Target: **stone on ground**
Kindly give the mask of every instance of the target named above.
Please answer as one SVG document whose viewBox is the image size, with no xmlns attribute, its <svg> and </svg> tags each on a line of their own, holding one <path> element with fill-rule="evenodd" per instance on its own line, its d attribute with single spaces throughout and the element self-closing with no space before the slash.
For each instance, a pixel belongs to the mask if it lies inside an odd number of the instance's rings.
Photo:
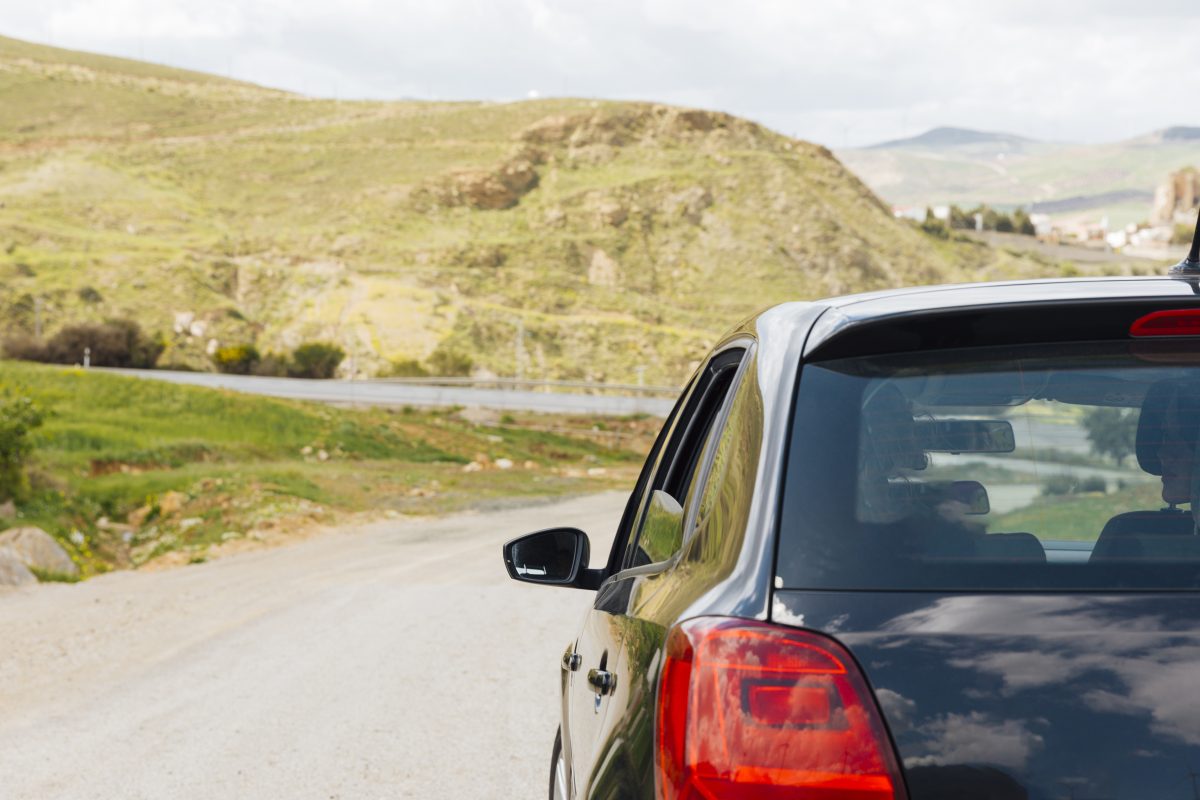
<svg viewBox="0 0 1200 800">
<path fill-rule="evenodd" d="M 77 576 L 80 570 L 61 545 L 49 534 L 37 527 L 20 527 L 0 532 L 0 548 L 9 548 L 29 568 L 62 575 Z"/>
<path fill-rule="evenodd" d="M 18 554 L 10 548 L 0 546 L 0 587 L 12 587 L 25 585 L 31 583 L 36 583 L 37 579 L 25 564 Z"/>
</svg>

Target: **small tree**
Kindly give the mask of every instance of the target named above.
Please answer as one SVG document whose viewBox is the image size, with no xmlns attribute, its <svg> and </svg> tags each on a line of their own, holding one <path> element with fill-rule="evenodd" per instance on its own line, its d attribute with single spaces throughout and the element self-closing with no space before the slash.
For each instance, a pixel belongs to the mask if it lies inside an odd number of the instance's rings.
<svg viewBox="0 0 1200 800">
<path fill-rule="evenodd" d="M 328 379 L 333 377 L 337 368 L 345 358 L 345 350 L 335 345 L 322 342 L 311 342 L 300 345 L 293 353 L 291 358 L 292 364 L 288 373 L 293 377 Z"/>
<path fill-rule="evenodd" d="M 1012 221 L 1015 231 L 1020 234 L 1030 236 L 1036 235 L 1036 228 L 1031 219 L 1029 214 L 1022 208 L 1017 208 L 1012 215 Z"/>
<path fill-rule="evenodd" d="M 1082 420 L 1093 452 L 1111 457 L 1119 464 L 1135 451 L 1138 416 L 1132 409 L 1124 409 L 1105 407 L 1097 407 L 1086 412 Z"/>
<path fill-rule="evenodd" d="M 921 225 L 921 229 L 926 233 L 936 238 L 945 239 L 949 238 L 950 232 L 945 223 L 940 219 L 935 216 L 931 208 L 927 208 L 925 219 Z"/>
<path fill-rule="evenodd" d="M 30 398 L 18 396 L 0 396 L 0 501 L 23 498 L 28 490 L 28 479 L 25 472 L 25 464 L 32 450 L 31 432 L 43 424 L 43 414 Z"/>
<path fill-rule="evenodd" d="M 238 344 L 219 347 L 212 356 L 214 364 L 220 372 L 231 374 L 249 374 L 254 371 L 260 360 L 260 354 L 252 344 Z"/>
<path fill-rule="evenodd" d="M 966 230 L 975 230 L 975 221 L 974 216 L 971 212 L 965 211 L 956 205 L 950 206 L 950 226 L 955 229 Z"/>
</svg>

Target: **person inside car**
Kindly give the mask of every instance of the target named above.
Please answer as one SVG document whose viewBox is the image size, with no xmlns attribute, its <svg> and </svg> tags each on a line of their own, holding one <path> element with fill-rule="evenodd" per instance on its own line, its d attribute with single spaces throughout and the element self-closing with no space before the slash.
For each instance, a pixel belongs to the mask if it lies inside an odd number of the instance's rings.
<svg viewBox="0 0 1200 800">
<path fill-rule="evenodd" d="M 1153 384 L 1148 390 L 1141 407 L 1136 438 L 1136 455 L 1142 470 L 1161 478 L 1161 496 L 1168 508 L 1155 511 L 1135 511 L 1117 515 L 1107 522 L 1093 549 L 1091 560 L 1132 559 L 1160 556 L 1168 557 L 1182 546 L 1190 550 L 1196 540 L 1182 540 L 1177 537 L 1195 535 L 1200 507 L 1200 471 L 1195 469 L 1197 449 L 1200 445 L 1200 382 L 1170 379 Z M 1182 504 L 1190 504 L 1190 513 L 1178 509 Z"/>
</svg>

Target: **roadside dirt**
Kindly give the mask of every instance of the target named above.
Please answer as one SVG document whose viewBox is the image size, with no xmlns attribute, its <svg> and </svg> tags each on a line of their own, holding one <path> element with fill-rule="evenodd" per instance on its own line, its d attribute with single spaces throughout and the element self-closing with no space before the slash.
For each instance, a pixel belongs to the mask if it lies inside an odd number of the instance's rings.
<svg viewBox="0 0 1200 800">
<path fill-rule="evenodd" d="M 0 685 L 0 791 L 5 800 L 56 798 L 543 798 L 557 715 L 558 661 L 592 598 L 590 593 L 517 584 L 506 577 L 500 558 L 500 543 L 521 533 L 556 524 L 579 526 L 593 535 L 593 564 L 604 560 L 625 498 L 617 492 L 548 505 L 427 520 L 389 520 L 336 530 L 281 548 L 235 554 L 213 562 L 158 572 L 118 572 L 75 585 L 42 585 L 0 594 L 0 631 L 5 632 Z"/>
</svg>

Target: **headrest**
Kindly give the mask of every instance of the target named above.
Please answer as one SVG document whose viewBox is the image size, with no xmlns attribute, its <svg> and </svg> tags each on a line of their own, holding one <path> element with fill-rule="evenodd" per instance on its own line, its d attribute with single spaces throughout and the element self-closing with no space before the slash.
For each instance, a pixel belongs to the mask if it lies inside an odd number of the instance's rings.
<svg viewBox="0 0 1200 800">
<path fill-rule="evenodd" d="M 887 474 L 899 469 L 925 469 L 927 462 L 926 454 L 917 435 L 918 431 L 909 402 L 895 385 L 884 385 L 864 402 L 862 413 L 862 432 L 860 465 L 870 458 Z"/>
<path fill-rule="evenodd" d="M 1163 471 L 1159 455 L 1159 450 L 1165 438 L 1169 413 L 1173 413 L 1185 443 L 1195 448 L 1200 441 L 1200 383 L 1175 379 L 1159 381 L 1149 388 L 1143 401 L 1136 434 L 1135 451 L 1139 466 L 1148 473 L 1161 476 Z"/>
</svg>

